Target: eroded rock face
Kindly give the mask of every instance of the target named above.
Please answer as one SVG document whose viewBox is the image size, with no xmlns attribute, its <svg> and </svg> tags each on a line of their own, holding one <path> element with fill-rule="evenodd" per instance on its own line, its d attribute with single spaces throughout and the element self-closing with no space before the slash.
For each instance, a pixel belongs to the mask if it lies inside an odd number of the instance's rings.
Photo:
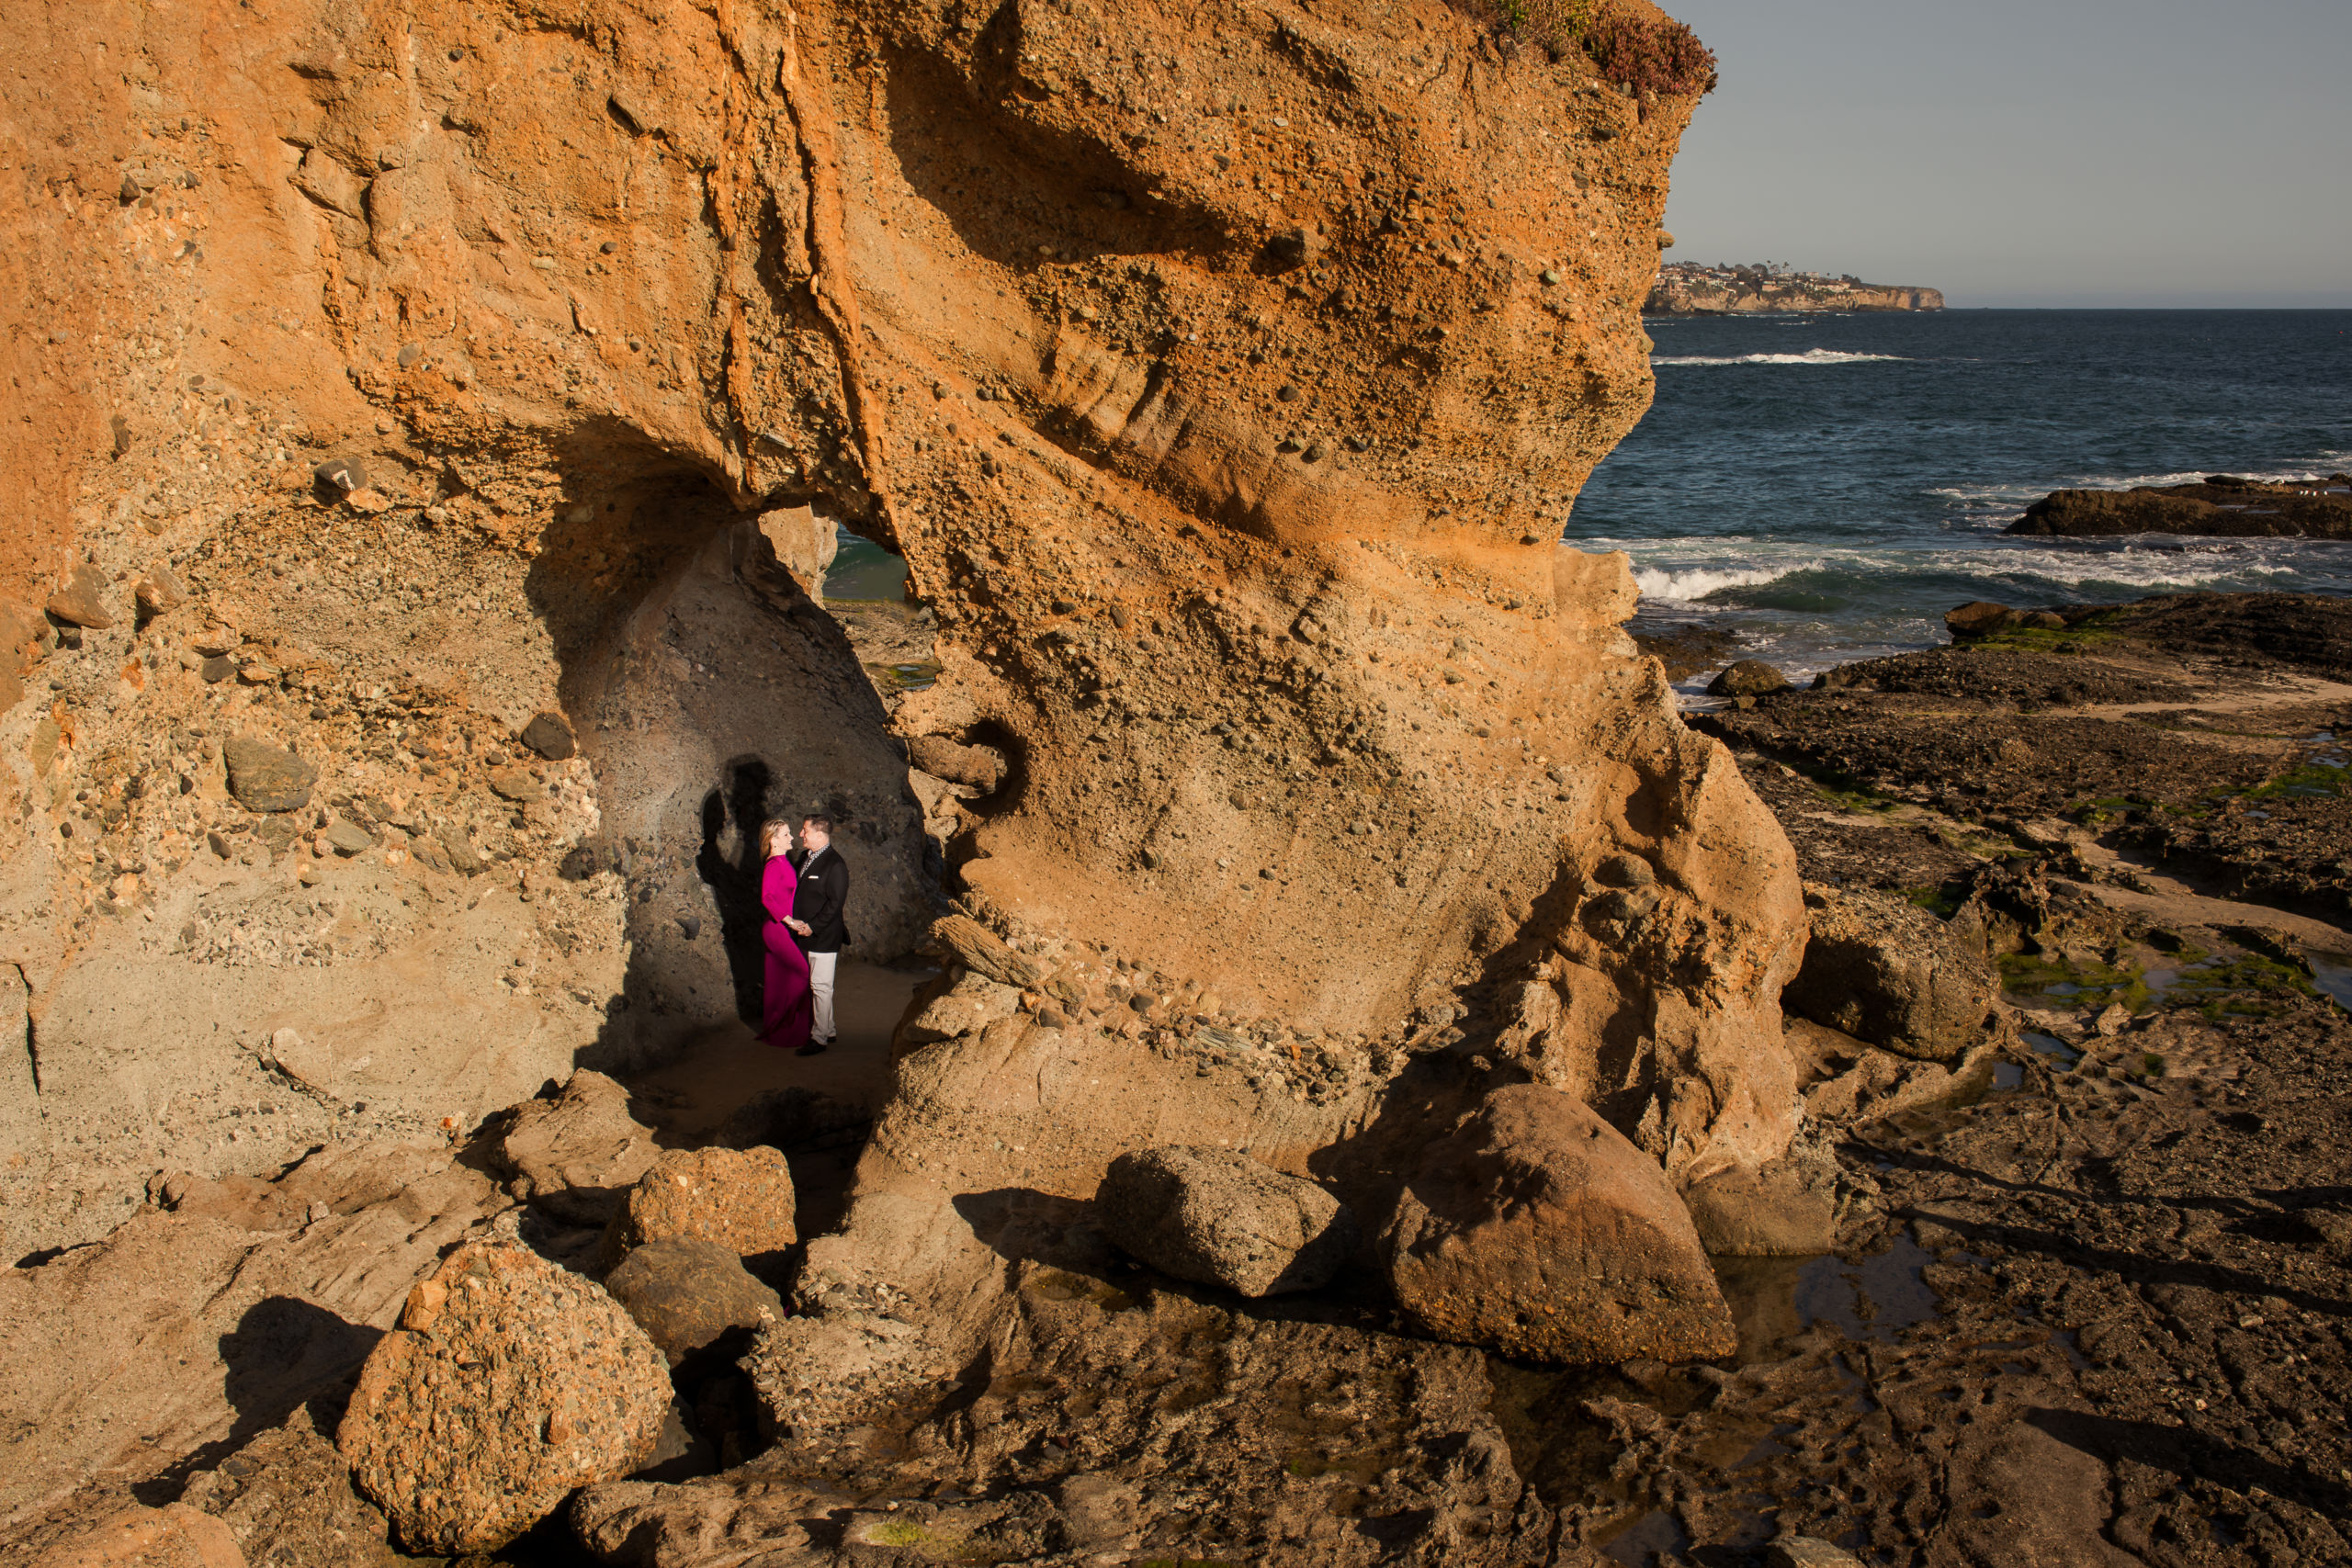
<svg viewBox="0 0 2352 1568">
<path fill-rule="evenodd" d="M 961 1194 L 1087 1194 L 1143 1119 L 1156 1141 L 1244 1144 L 1294 1172 L 1375 1108 L 1399 1053 L 1473 985 L 1509 984 L 1511 1009 L 1463 1020 L 1682 1183 L 1778 1155 L 1797 1114 L 1774 998 L 1799 957 L 1804 920 L 1785 841 L 1716 745 L 1682 728 L 1658 670 L 1619 630 L 1636 600 L 1624 559 L 1558 549 L 1558 521 L 1651 389 L 1638 307 L 1656 265 L 1667 168 L 1691 100 L 1634 101 L 1571 52 L 1509 47 L 1449 6 L 1008 6 L 985 26 L 956 7 L 837 0 L 790 12 L 586 0 L 558 30 L 440 0 L 308 0 L 247 26 L 116 0 L 42 17 L 27 57 L 139 62 L 7 98 L 40 156 L 7 231 L 36 277 L 4 355 L 57 413 L 0 455 L 40 521 L 0 553 L 29 606 L 87 557 L 107 583 L 169 569 L 187 601 L 49 653 L 53 710 L 11 709 L 0 821 L 28 823 L 0 870 L 0 926 L 34 993 L 60 1117 L 147 1149 L 145 1083 L 109 1055 L 126 1038 L 235 1086 L 289 1075 L 340 1107 L 459 1126 L 584 1062 L 619 1068 L 745 1010 L 752 834 L 765 814 L 825 807 L 859 883 L 853 930 L 886 957 L 931 914 L 902 741 L 966 777 L 944 860 L 968 911 L 1026 954 L 1099 942 L 1153 987 L 1118 1020 L 1084 989 L 978 998 L 910 1054 L 828 1267 L 840 1278 L 989 1278 Z M 939 681 L 886 710 L 801 583 L 823 556 L 798 511 L 842 519 L 900 554 L 938 632 Z M 317 767 L 300 810 L 239 806 L 221 743 L 244 735 Z M 52 1233 L 105 1223 L 49 1194 L 60 1162 L 98 1185 L 91 1156 L 59 1144 L 17 1178 Z M 1314 1035 L 1277 1088 L 1232 1042 L 1273 1022 Z M 639 1173 L 530 1184 L 592 1219 Z M 306 1111 L 268 1122 L 265 1149 L 317 1134 Z M 557 714 L 579 750 L 542 746 Z"/>
<path fill-rule="evenodd" d="M 1566 1362 L 1697 1359 L 1730 1354 L 1736 1345 L 1733 1324 L 1690 1218 L 1659 1168 L 1579 1101 L 1532 1084 L 1497 1090 L 1448 1137 L 1429 1148 L 1407 1187 L 1384 1239 L 1396 1300 L 1426 1331 L 1442 1338 L 1490 1346 L 1513 1355 Z"/>
<path fill-rule="evenodd" d="M 91 1482 L 143 1483 L 194 1449 L 276 1420 L 349 1378 L 397 1318 L 411 1288 L 438 1267 L 442 1255 L 510 1205 L 482 1175 L 455 1163 L 447 1148 L 374 1145 L 322 1151 L 272 1181 L 209 1182 L 182 1175 L 158 1179 L 160 1207 L 145 1208 L 100 1244 L 0 1273 L 0 1362 L 14 1370 L 0 1390 L 0 1529 L 14 1525 Z"/>
<path fill-rule="evenodd" d="M 591 1283 L 511 1243 L 478 1242 L 460 1248 L 411 1293 L 396 1329 L 368 1357 L 336 1440 L 361 1492 L 381 1508 L 408 1551 L 451 1555 L 495 1550 L 542 1518 L 580 1486 L 628 1474 L 651 1458 L 673 1397 L 663 1355 L 612 1298 Z"/>
<path fill-rule="evenodd" d="M 603 1224 L 620 1218 L 628 1196 L 661 1156 L 652 1130 L 629 1115 L 628 1089 L 605 1074 L 586 1069 L 573 1074 L 558 1095 L 515 1106 L 498 1145 L 499 1159 L 512 1173 L 518 1193 L 575 1224 Z"/>
</svg>

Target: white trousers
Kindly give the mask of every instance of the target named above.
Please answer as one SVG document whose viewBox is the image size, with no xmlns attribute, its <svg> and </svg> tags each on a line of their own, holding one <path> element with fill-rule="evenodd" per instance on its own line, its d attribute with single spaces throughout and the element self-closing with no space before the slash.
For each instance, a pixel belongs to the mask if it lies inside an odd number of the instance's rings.
<svg viewBox="0 0 2352 1568">
<path fill-rule="evenodd" d="M 830 1043 L 836 1036 L 834 1000 L 836 971 L 839 956 L 838 953 L 808 953 L 807 956 L 809 967 L 813 1013 L 812 1041 Z"/>
</svg>

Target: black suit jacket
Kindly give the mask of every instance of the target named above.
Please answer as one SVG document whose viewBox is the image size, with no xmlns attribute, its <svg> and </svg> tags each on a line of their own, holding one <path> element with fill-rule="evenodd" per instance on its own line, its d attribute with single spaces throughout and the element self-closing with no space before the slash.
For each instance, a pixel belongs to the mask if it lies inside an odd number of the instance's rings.
<svg viewBox="0 0 2352 1568">
<path fill-rule="evenodd" d="M 849 889 L 849 875 L 842 857 L 829 845 L 812 856 L 801 849 L 789 852 L 786 857 L 798 874 L 792 916 L 810 926 L 810 934 L 795 938 L 806 953 L 838 953 L 848 940 L 843 918 Z"/>
</svg>

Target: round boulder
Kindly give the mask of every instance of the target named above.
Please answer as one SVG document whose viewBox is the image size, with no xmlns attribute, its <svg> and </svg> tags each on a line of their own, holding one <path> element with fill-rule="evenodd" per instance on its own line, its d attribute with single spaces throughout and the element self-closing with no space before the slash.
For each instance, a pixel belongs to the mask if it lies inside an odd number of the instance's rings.
<svg viewBox="0 0 2352 1568">
<path fill-rule="evenodd" d="M 1383 1242 L 1396 1301 L 1424 1330 L 1438 1338 L 1488 1347 L 1510 1355 L 1562 1363 L 1615 1362 L 1635 1358 L 1679 1360 L 1728 1355 L 1737 1347 L 1734 1323 L 1690 1218 L 1660 1167 L 1581 1101 L 1545 1086 L 1520 1085 L 1498 1089 L 1451 1132 L 1425 1150 Z"/>
<path fill-rule="evenodd" d="M 1139 1260 L 1173 1277 L 1224 1287 L 1252 1297 L 1315 1289 L 1329 1281 L 1356 1244 L 1358 1229 L 1345 1206 L 1315 1182 L 1276 1171 L 1237 1151 L 1207 1147 L 1130 1151 L 1114 1159 L 1095 1196 L 1097 1220 L 1112 1243 Z"/>
<path fill-rule="evenodd" d="M 535 1525 L 579 1487 L 632 1473 L 650 1461 L 674 1395 L 663 1355 L 616 1302 L 593 1283 L 513 1243 L 485 1240 L 463 1246 L 410 1295 L 399 1325 L 369 1353 L 338 1433 L 337 1445 L 360 1489 L 384 1511 L 403 1545 L 413 1553 L 451 1556 L 495 1551 Z"/>
</svg>

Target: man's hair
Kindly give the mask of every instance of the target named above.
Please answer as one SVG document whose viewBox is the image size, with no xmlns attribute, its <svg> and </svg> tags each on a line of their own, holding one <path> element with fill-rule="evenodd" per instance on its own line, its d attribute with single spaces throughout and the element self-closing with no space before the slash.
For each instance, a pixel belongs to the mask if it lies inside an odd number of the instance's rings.
<svg viewBox="0 0 2352 1568">
<path fill-rule="evenodd" d="M 815 827 L 830 837 L 833 831 L 833 821 L 828 815 L 811 813 L 801 818 L 804 825 Z"/>
</svg>

